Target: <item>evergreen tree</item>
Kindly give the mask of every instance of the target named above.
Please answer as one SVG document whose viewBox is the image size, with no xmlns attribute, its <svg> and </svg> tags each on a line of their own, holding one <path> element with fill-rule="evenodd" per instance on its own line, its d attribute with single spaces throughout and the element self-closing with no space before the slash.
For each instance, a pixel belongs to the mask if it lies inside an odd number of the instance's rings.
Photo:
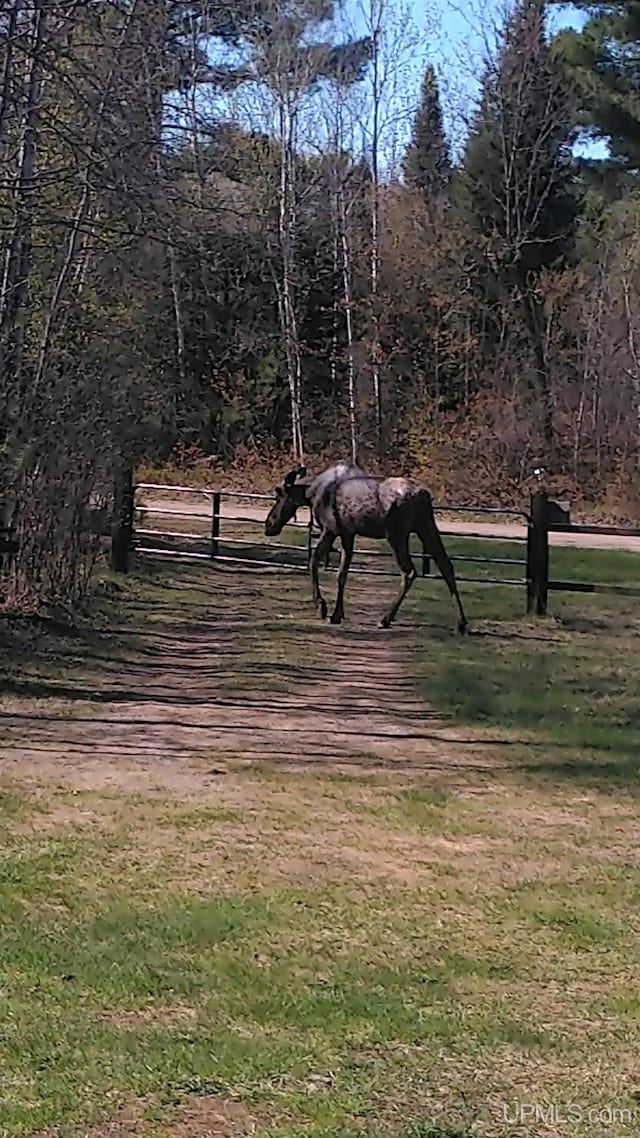
<svg viewBox="0 0 640 1138">
<path fill-rule="evenodd" d="M 428 66 L 423 79 L 420 103 L 417 110 L 413 126 L 412 136 L 403 160 L 403 172 L 407 182 L 421 192 L 427 203 L 437 199 L 447 187 L 451 173 L 451 162 L 448 143 L 444 132 L 443 117 L 437 78 L 433 66 Z"/>
<path fill-rule="evenodd" d="M 555 36 L 555 45 L 579 100 L 578 121 L 590 135 L 608 140 L 611 160 L 601 165 L 635 173 L 640 173 L 640 4 L 635 0 L 612 0 L 596 5 L 577 0 L 575 6 L 587 10 L 589 16 L 583 30 L 566 29 Z"/>
<path fill-rule="evenodd" d="M 496 60 L 489 65 L 483 84 L 480 105 L 468 140 L 456 197 L 468 224 L 490 242 L 493 263 L 502 271 L 509 268 L 525 273 L 556 265 L 570 254 L 576 213 L 576 203 L 573 182 L 571 110 L 567 91 L 545 36 L 545 0 L 520 0 L 506 27 Z"/>
<path fill-rule="evenodd" d="M 520 0 L 506 25 L 496 59 L 489 66 L 483 84 L 479 109 L 468 141 L 457 188 L 457 203 L 470 235 L 469 252 L 473 279 L 482 293 L 483 338 L 490 354 L 494 348 L 490 334 L 492 313 L 499 313 L 499 328 L 494 326 L 494 336 L 504 338 L 505 308 L 515 304 L 528 335 L 536 386 L 545 403 L 545 436 L 551 435 L 551 410 L 544 342 L 544 315 L 540 284 L 542 271 L 562 267 L 572 255 L 577 211 L 574 168 L 571 156 L 573 114 L 559 68 L 545 36 L 546 0 Z"/>
<path fill-rule="evenodd" d="M 372 46 L 370 38 L 348 39 L 341 43 L 325 38 L 327 29 L 331 31 L 338 5 L 336 0 L 296 0 L 284 5 L 275 0 L 218 0 L 212 4 L 204 4 L 199 0 L 167 0 L 166 50 L 167 54 L 167 71 L 172 85 L 184 92 L 194 85 L 208 85 L 222 92 L 232 91 L 244 84 L 262 80 L 268 82 L 276 67 L 292 84 L 310 87 L 323 80 L 341 77 L 350 84 L 361 77 L 371 57 Z M 229 49 L 233 49 L 236 57 L 232 62 L 227 59 Z"/>
</svg>

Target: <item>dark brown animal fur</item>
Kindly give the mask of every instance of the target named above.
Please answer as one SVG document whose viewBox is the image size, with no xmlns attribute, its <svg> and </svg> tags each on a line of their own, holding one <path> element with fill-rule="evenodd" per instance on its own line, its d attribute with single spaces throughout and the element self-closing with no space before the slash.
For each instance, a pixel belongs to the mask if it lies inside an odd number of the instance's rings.
<svg viewBox="0 0 640 1138">
<path fill-rule="evenodd" d="M 457 630 L 462 634 L 466 630 L 467 622 L 457 587 L 453 566 L 447 554 L 436 523 L 431 496 L 425 488 L 403 478 L 380 479 L 369 476 L 360 467 L 340 462 L 313 478 L 308 477 L 305 467 L 290 471 L 276 491 L 276 501 L 265 521 L 266 536 L 276 536 L 300 507 L 306 504 L 310 507 L 321 534 L 312 554 L 310 569 L 314 602 L 322 618 L 327 617 L 327 606 L 319 588 L 318 567 L 322 559 L 327 557 L 337 539 L 341 542 L 342 552 L 338 575 L 338 592 L 330 623 L 340 623 L 344 618 L 344 593 L 356 536 L 387 540 L 392 548 L 402 575 L 400 592 L 379 622 L 382 627 L 389 628 L 417 575 L 409 550 L 409 538 L 413 532 L 420 538 L 427 553 L 432 556 L 449 589 L 455 605 Z"/>
</svg>

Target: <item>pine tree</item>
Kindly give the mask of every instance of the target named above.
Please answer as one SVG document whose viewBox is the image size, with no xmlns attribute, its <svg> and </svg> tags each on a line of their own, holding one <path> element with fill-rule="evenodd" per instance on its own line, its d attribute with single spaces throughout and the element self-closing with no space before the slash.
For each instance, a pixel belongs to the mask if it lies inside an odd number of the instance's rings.
<svg viewBox="0 0 640 1138">
<path fill-rule="evenodd" d="M 417 110 L 413 126 L 412 136 L 403 160 L 403 171 L 406 181 L 420 192 L 428 203 L 439 198 L 448 185 L 451 174 L 451 158 L 443 124 L 443 116 L 436 74 L 432 66 L 428 66 L 423 79 L 420 103 Z"/>
<path fill-rule="evenodd" d="M 589 135 L 608 140 L 611 160 L 602 164 L 617 170 L 640 173 L 640 4 L 635 0 L 612 0 L 596 5 L 577 0 L 575 7 L 585 9 L 590 14 L 582 30 L 566 29 L 556 35 L 554 43 L 579 100 L 579 122 Z"/>
<path fill-rule="evenodd" d="M 467 146 L 456 190 L 457 204 L 470 235 L 469 254 L 473 278 L 482 295 L 484 313 L 498 310 L 501 305 L 515 303 L 528 335 L 536 386 L 546 405 L 545 436 L 551 437 L 551 409 L 544 341 L 544 315 L 540 284 L 543 270 L 562 267 L 572 255 L 577 209 L 573 161 L 571 155 L 573 113 L 561 74 L 545 35 L 546 0 L 520 0 L 506 25 L 499 50 L 484 78 L 480 103 Z M 494 345 L 484 344 L 491 354 Z"/>
<path fill-rule="evenodd" d="M 469 225 L 490 240 L 494 262 L 503 270 L 510 268 L 528 272 L 555 265 L 570 253 L 576 214 L 571 147 L 573 139 L 571 109 L 568 94 L 545 36 L 545 0 L 521 0 L 506 26 L 500 51 L 485 75 L 480 104 L 466 148 L 457 197 Z"/>
</svg>

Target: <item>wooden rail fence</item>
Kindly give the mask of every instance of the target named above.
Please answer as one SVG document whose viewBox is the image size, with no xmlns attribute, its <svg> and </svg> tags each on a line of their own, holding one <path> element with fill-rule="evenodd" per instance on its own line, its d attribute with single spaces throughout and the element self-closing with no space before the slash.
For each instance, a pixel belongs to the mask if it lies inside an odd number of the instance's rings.
<svg viewBox="0 0 640 1138">
<path fill-rule="evenodd" d="M 263 533 L 263 522 L 273 498 L 265 494 L 143 483 L 135 485 L 130 477 L 120 481 L 116 489 L 112 527 L 105 533 L 110 543 L 111 564 L 114 571 L 127 573 L 134 553 L 147 557 L 186 558 L 246 568 L 282 571 L 307 571 L 316 533 L 311 517 L 308 523 L 293 520 L 287 528 L 293 540 L 267 540 Z M 571 524 L 568 505 L 554 500 L 542 489 L 532 496 L 529 512 L 496 507 L 436 505 L 437 513 L 518 519 L 525 533 L 504 535 L 467 531 L 463 536 L 446 528 L 446 518 L 440 524 L 444 538 L 459 537 L 485 543 L 479 553 L 451 554 L 452 562 L 463 565 L 463 573 L 455 572 L 461 582 L 519 587 L 525 590 L 527 612 L 542 616 L 547 613 L 550 592 L 610 593 L 640 598 L 640 585 L 577 581 L 556 579 L 550 572 L 550 533 L 607 535 L 640 538 L 640 528 Z M 390 550 L 361 548 L 357 546 L 351 572 L 366 574 L 398 575 Z M 0 527 L 0 576 L 6 576 L 20 548 L 14 527 Z M 486 549 L 499 542 L 523 546 L 523 557 L 494 555 Z M 411 551 L 418 560 L 422 579 L 432 576 L 431 558 L 421 546 Z M 506 575 L 469 575 L 468 568 L 506 566 Z M 240 512 L 223 511 L 223 504 L 241 502 L 245 508 Z M 247 505 L 261 507 L 260 516 L 248 516 Z M 156 499 L 162 494 L 171 496 L 170 505 L 159 505 Z M 153 503 L 141 501 L 141 494 L 156 496 Z M 260 537 L 251 536 L 251 527 L 261 529 Z M 304 532 L 304 541 L 294 537 Z M 638 578 L 640 583 L 640 553 Z"/>
<path fill-rule="evenodd" d="M 206 533 L 135 524 L 132 517 L 130 528 L 133 544 L 139 553 L 147 556 L 191 558 L 250 568 L 306 572 L 316 532 L 311 518 L 307 524 L 293 520 L 287 528 L 307 533 L 305 544 L 249 536 L 246 529 L 261 524 L 273 499 L 269 495 L 223 490 L 203 490 L 146 483 L 135 487 L 133 512 L 160 519 L 165 526 L 175 519 L 207 518 Z M 556 532 L 614 535 L 640 537 L 640 528 L 574 525 L 570 522 L 568 505 L 549 497 L 543 489 L 532 496 L 529 512 L 497 507 L 479 507 L 441 504 L 435 507 L 437 513 L 519 520 L 525 532 L 521 535 L 489 534 L 473 531 L 461 535 L 446 528 L 446 519 L 440 524 L 444 538 L 459 537 L 485 543 L 484 551 L 470 554 L 451 554 L 452 561 L 463 564 L 463 573 L 456 572 L 459 581 L 471 583 L 520 587 L 525 590 L 527 612 L 542 616 L 547 613 L 549 593 L 553 591 L 578 592 L 608 592 L 640 597 L 640 586 L 554 579 L 550 574 L 549 534 Z M 398 571 L 390 552 L 364 548 L 356 552 L 352 568 L 354 573 L 396 575 Z M 138 492 L 171 494 L 174 500 L 196 495 L 207 508 L 199 513 L 189 508 L 143 504 L 138 503 Z M 500 542 L 523 545 L 523 557 L 492 556 L 485 547 Z M 465 568 L 479 565 L 508 567 L 508 576 L 470 576 Z M 424 579 L 432 576 L 431 559 L 422 547 L 412 549 L 420 564 L 420 574 Z M 248 518 L 246 511 L 246 504 L 265 504 L 262 519 Z M 228 501 L 245 503 L 245 513 L 223 513 L 223 504 Z M 374 559 L 386 559 L 388 568 L 376 568 Z M 237 537 L 238 525 L 245 531 Z"/>
</svg>

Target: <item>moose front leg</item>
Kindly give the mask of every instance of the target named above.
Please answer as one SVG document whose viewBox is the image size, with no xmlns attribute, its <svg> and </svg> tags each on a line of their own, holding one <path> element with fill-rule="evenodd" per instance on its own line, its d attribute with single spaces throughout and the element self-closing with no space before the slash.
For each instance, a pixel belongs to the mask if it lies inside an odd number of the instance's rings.
<svg viewBox="0 0 640 1138">
<path fill-rule="evenodd" d="M 318 567 L 321 560 L 327 557 L 333 546 L 335 539 L 334 535 L 325 531 L 321 535 L 312 553 L 310 561 L 310 571 L 312 586 L 312 595 L 314 604 L 320 614 L 321 619 L 326 619 L 327 615 L 327 605 L 320 591 L 318 572 Z"/>
<path fill-rule="evenodd" d="M 341 537 L 342 548 L 342 552 L 338 574 L 338 586 L 335 607 L 330 619 L 332 624 L 340 624 L 344 619 L 344 593 L 348 574 L 353 554 L 354 546 L 354 538 L 350 533 Z"/>
</svg>

